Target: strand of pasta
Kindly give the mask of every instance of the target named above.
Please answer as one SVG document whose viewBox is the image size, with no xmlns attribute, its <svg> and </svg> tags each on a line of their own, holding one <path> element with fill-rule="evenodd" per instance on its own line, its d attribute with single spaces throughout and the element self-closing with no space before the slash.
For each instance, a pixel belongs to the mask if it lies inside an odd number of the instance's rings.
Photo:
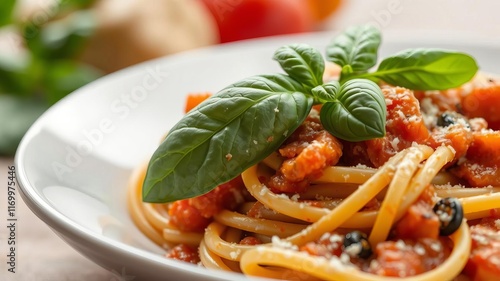
<svg viewBox="0 0 500 281">
<path fill-rule="evenodd" d="M 144 213 L 146 217 L 146 218 L 150 223 L 152 225 L 158 230 L 162 230 L 170 225 L 168 218 L 164 215 L 160 214 L 157 209 L 156 204 L 149 203 L 145 203 L 143 202 Z"/>
<path fill-rule="evenodd" d="M 182 243 L 192 245 L 198 245 L 203 237 L 201 233 L 182 232 L 169 223 L 168 219 L 165 215 L 165 212 L 160 212 L 159 208 L 163 206 L 142 202 L 142 182 L 143 182 L 147 165 L 142 165 L 134 171 L 129 184 L 128 204 L 129 212 L 134 222 L 141 231 L 143 233 L 154 242 L 164 248 L 170 248 L 174 245 Z"/>
<path fill-rule="evenodd" d="M 406 157 L 398 166 L 393 179 L 390 184 L 385 197 L 381 205 L 372 230 L 369 237 L 369 241 L 372 245 L 376 245 L 380 242 L 386 240 L 395 218 L 400 202 L 413 175 L 417 169 L 420 162 L 428 158 L 434 151 L 429 147 L 411 147 Z"/>
<path fill-rule="evenodd" d="M 432 180 L 445 164 L 449 162 L 454 158 L 455 152 L 453 149 L 447 146 L 439 146 L 434 152 L 426 161 L 423 166 L 416 174 L 411 180 L 407 191 L 397 211 L 396 216 L 396 220 L 399 220 L 413 203 L 415 202 L 426 187 L 430 184 Z"/>
<path fill-rule="evenodd" d="M 203 233 L 191 232 L 184 232 L 172 227 L 167 227 L 163 229 L 163 238 L 167 241 L 174 244 L 186 244 L 194 246 L 200 245 L 199 244 L 203 238 Z"/>
<path fill-rule="evenodd" d="M 129 183 L 127 201 L 129 212 L 133 221 L 140 230 L 143 233 L 154 242 L 159 245 L 165 248 L 171 246 L 163 237 L 160 231 L 158 231 L 147 219 L 144 210 L 142 199 L 142 183 L 144 179 L 147 165 L 148 164 L 144 163 L 133 171 L 130 182 Z"/>
<path fill-rule="evenodd" d="M 206 246 L 204 241 L 201 241 L 198 249 L 200 260 L 204 267 L 211 269 L 215 269 L 229 271 L 233 271 L 222 261 L 221 257 L 209 250 Z"/>
<path fill-rule="evenodd" d="M 246 187 L 252 196 L 267 207 L 285 215 L 308 222 L 316 222 L 331 211 L 327 209 L 311 206 L 303 202 L 294 201 L 286 196 L 275 194 L 264 185 L 260 183 L 257 171 L 257 166 L 253 166 L 242 173 Z M 359 212 L 353 215 L 351 219 L 342 223 L 341 227 L 346 228 L 368 228 L 372 227 L 376 217 L 376 211 L 367 211 L 365 212 Z"/>
<path fill-rule="evenodd" d="M 460 199 L 464 212 L 465 213 L 471 213 L 499 208 L 500 208 L 500 193 L 493 193 L 491 194 L 477 195 L 475 196 L 463 198 Z"/>
<path fill-rule="evenodd" d="M 345 264 L 338 258 L 327 259 L 288 249 L 262 246 L 248 251 L 242 255 L 240 263 L 243 273 L 248 275 L 278 278 L 280 278 L 279 273 L 263 266 L 275 266 L 287 268 L 306 273 L 327 280 L 345 280 L 378 281 L 402 280 L 409 281 L 434 281 L 449 280 L 460 274 L 468 259 L 471 246 L 471 239 L 469 229 L 465 220 L 460 227 L 455 233 L 450 236 L 454 244 L 453 250 L 448 258 L 439 266 L 427 272 L 414 276 L 402 278 L 379 276 L 361 271 L 357 267 Z"/>
<path fill-rule="evenodd" d="M 325 169 L 321 177 L 313 181 L 313 183 L 329 183 L 333 182 L 342 183 L 353 183 L 362 184 L 371 176 L 376 173 L 377 169 L 368 167 L 356 167 L 333 166 Z M 440 171 L 440 172 L 436 174 L 432 180 L 432 184 L 438 184 L 442 185 L 449 184 L 459 184 L 460 180 L 449 173 Z M 274 170 L 278 170 L 282 164 L 283 160 L 276 151 L 263 160 L 262 163 Z"/>
<path fill-rule="evenodd" d="M 227 226 L 223 224 L 216 222 L 212 222 L 206 229 L 203 240 L 206 247 L 211 251 L 218 256 L 226 259 L 235 261 L 239 261 L 243 253 L 255 247 L 254 246 L 244 245 L 228 242 L 221 238 L 222 233 L 226 230 Z"/>
<path fill-rule="evenodd" d="M 436 186 L 436 193 L 439 197 L 443 198 L 448 197 L 452 197 L 459 198 L 468 197 L 498 193 L 500 192 L 500 187 L 456 187 L 452 186 L 450 187 Z"/>
<path fill-rule="evenodd" d="M 302 245 L 308 242 L 319 239 L 324 233 L 333 231 L 345 221 L 350 219 L 353 215 L 377 195 L 391 180 L 396 166 L 407 154 L 409 150 L 405 150 L 400 152 L 387 161 L 380 169 L 354 192 L 348 197 L 337 207 L 321 218 L 316 222 L 310 225 L 302 231 L 290 237 L 286 238 L 286 240 L 296 245 Z"/>
<path fill-rule="evenodd" d="M 268 208 L 258 201 L 252 202 L 247 202 L 242 205 L 238 210 L 239 213 L 247 214 L 252 209 L 257 209 L 258 215 L 254 216 L 256 217 L 265 219 L 285 222 L 299 224 L 305 224 L 305 222 L 289 216 L 280 213 Z"/>
<path fill-rule="evenodd" d="M 365 182 L 369 178 L 377 171 L 376 169 L 368 168 L 347 167 L 337 166 L 332 166 L 325 169 L 322 176 L 314 181 L 319 183 L 322 182 L 343 182 L 356 183 L 360 184 Z M 273 153 L 262 161 L 263 163 L 274 170 L 278 170 L 283 160 L 282 160 L 277 153 Z"/>
<path fill-rule="evenodd" d="M 284 237 L 292 235 L 302 230 L 306 227 L 305 225 L 282 222 L 250 217 L 239 213 L 227 210 L 223 210 L 214 216 L 214 220 L 222 224 L 236 228 L 246 231 L 272 236 Z"/>
<path fill-rule="evenodd" d="M 484 218 L 491 217 L 491 210 L 484 210 L 483 211 L 464 213 L 464 216 L 468 221 L 478 219 Z"/>
</svg>

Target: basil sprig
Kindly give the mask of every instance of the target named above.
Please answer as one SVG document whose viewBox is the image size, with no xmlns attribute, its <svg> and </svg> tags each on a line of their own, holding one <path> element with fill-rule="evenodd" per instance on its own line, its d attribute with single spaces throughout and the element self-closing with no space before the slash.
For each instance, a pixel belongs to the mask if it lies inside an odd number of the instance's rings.
<svg viewBox="0 0 500 281">
<path fill-rule="evenodd" d="M 327 47 L 327 59 L 342 67 L 340 78 L 341 83 L 354 78 L 364 78 L 372 80 L 381 80 L 393 85 L 401 86 L 414 90 L 443 90 L 457 87 L 471 80 L 477 71 L 478 66 L 474 58 L 467 54 L 448 50 L 434 48 L 428 49 L 424 48 L 408 49 L 386 58 L 380 63 L 376 72 L 368 73 L 369 69 L 376 65 L 377 54 L 381 39 L 380 32 L 372 26 L 364 25 L 349 28 L 343 33 L 336 37 Z"/>
<path fill-rule="evenodd" d="M 370 25 L 364 25 L 360 26 L 354 26 L 349 28 L 344 32 L 332 40 L 328 47 L 326 52 L 328 60 L 342 67 L 341 78 L 341 82 L 345 76 L 348 76 L 354 73 L 364 73 L 377 63 L 378 49 L 381 42 L 381 34 L 376 28 Z"/>
<path fill-rule="evenodd" d="M 273 57 L 287 74 L 274 74 L 253 76 L 230 85 L 197 106 L 174 126 L 151 158 L 143 185 L 143 200 L 147 202 L 163 203 L 202 195 L 219 185 L 232 179 L 251 166 L 261 161 L 280 146 L 286 139 L 306 118 L 314 104 L 322 104 L 320 119 L 325 129 L 335 136 L 348 141 L 361 141 L 385 136 L 386 107 L 384 97 L 380 88 L 373 80 L 383 80 L 391 84 L 417 89 L 438 89 L 454 87 L 468 81 L 477 72 L 477 66 L 473 58 L 465 54 L 433 49 L 417 49 L 409 50 L 383 60 L 377 71 L 369 73 L 369 69 L 375 66 L 381 37 L 379 31 L 369 26 L 354 27 L 339 35 L 327 48 L 327 59 L 342 66 L 340 81 L 323 82 L 324 60 L 320 52 L 307 44 L 290 44 L 277 49 Z"/>
</svg>

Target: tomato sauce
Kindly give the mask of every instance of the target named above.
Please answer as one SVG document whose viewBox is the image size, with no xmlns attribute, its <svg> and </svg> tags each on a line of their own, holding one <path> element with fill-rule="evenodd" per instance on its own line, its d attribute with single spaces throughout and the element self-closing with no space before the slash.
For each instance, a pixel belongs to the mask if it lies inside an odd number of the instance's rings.
<svg viewBox="0 0 500 281">
<path fill-rule="evenodd" d="M 307 187 L 310 181 L 321 176 L 322 172 L 327 166 L 336 165 L 342 155 L 342 145 L 340 141 L 325 130 L 323 128 L 317 115 L 311 114 L 301 126 L 296 130 L 285 144 L 279 150 L 280 155 L 285 159 L 275 176 L 272 176 L 268 183 L 269 188 L 276 193 L 296 193 L 303 192 Z"/>
<path fill-rule="evenodd" d="M 247 191 L 244 187 L 241 177 L 239 175 L 238 177 L 224 184 L 220 185 L 213 190 L 203 195 L 193 198 L 176 201 L 171 204 L 169 210 L 170 222 L 182 231 L 193 232 L 203 232 L 204 230 L 212 220 L 212 217 L 224 209 L 234 210 L 238 205 L 244 202 Z"/>
<path fill-rule="evenodd" d="M 472 241 L 472 245 L 471 254 L 468 262 L 465 268 L 465 272 L 468 276 L 472 277 L 474 281 L 485 280 L 497 280 L 500 275 L 500 220 L 496 217 L 482 219 L 480 223 L 470 226 Z"/>
<path fill-rule="evenodd" d="M 500 186 L 500 131 L 482 130 L 482 131 L 473 133 L 473 140 L 471 145 L 467 152 L 463 162 L 451 171 L 457 176 L 464 179 L 472 186 L 483 187 L 491 185 L 496 186 Z"/>
<path fill-rule="evenodd" d="M 184 244 L 179 244 L 172 248 L 167 252 L 166 257 L 194 264 L 199 264 L 200 260 L 197 248 Z"/>
</svg>

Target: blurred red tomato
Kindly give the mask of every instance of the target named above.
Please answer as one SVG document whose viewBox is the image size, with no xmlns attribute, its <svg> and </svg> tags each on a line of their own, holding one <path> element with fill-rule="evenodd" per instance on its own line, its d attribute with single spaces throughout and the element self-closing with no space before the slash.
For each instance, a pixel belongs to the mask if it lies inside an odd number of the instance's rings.
<svg viewBox="0 0 500 281">
<path fill-rule="evenodd" d="M 310 31 L 313 26 L 313 22 L 307 1 L 299 0 L 203 0 L 203 1 L 214 17 L 219 29 L 221 43 L 245 39 L 284 34 L 297 33 Z"/>
</svg>

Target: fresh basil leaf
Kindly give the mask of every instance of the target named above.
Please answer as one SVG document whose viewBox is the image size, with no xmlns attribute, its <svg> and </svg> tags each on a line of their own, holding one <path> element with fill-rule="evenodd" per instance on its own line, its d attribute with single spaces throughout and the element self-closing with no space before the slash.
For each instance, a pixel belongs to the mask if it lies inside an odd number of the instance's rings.
<svg viewBox="0 0 500 281">
<path fill-rule="evenodd" d="M 305 85 L 311 88 L 322 84 L 324 71 L 325 67 L 323 58 L 320 52 L 314 48 L 306 44 L 292 44 L 278 48 L 274 54 L 274 59 L 279 62 L 284 71 L 290 76 Z"/>
<path fill-rule="evenodd" d="M 328 102 L 324 104 L 320 113 L 320 118 L 322 123 L 326 130 L 336 137 L 349 141 L 361 141 L 385 136 L 386 107 L 384 96 L 379 86 L 370 80 L 364 79 L 352 79 L 341 85 L 336 97 L 337 100 L 333 102 Z"/>
<path fill-rule="evenodd" d="M 33 123 L 48 107 L 48 105 L 34 99 L 29 99 L 8 95 L 0 94 L 0 155 L 10 156 L 14 155 L 19 143 L 26 132 Z"/>
<path fill-rule="evenodd" d="M 194 197 L 208 192 L 217 186 L 232 179 L 251 166 L 257 163 L 276 150 L 289 135 L 304 121 L 313 104 L 313 97 L 303 94 L 304 87 L 288 75 L 271 75 L 255 76 L 236 83 L 222 90 L 185 115 L 183 119 L 172 128 L 166 138 L 155 152 L 150 160 L 143 187 L 143 200 L 147 202 L 169 202 L 181 199 Z"/>
<path fill-rule="evenodd" d="M 368 76 L 379 78 L 387 83 L 404 87 L 416 90 L 443 90 L 457 87 L 471 80 L 478 70 L 478 66 L 474 58 L 466 54 L 447 50 L 437 49 L 420 49 L 409 49 L 384 59 L 380 64 L 376 72 L 368 74 Z"/>
<path fill-rule="evenodd" d="M 315 103 L 322 103 L 331 102 L 336 100 L 336 94 L 338 93 L 340 86 L 339 82 L 335 80 L 334 80 L 324 84 L 316 87 L 311 90 L 312 95 L 315 99 Z"/>
<path fill-rule="evenodd" d="M 370 25 L 363 25 L 349 28 L 344 32 L 334 38 L 327 48 L 326 52 L 328 60 L 337 64 L 343 68 L 342 74 L 346 74 L 364 72 L 377 64 L 377 54 L 381 41 L 381 35 L 378 29 Z"/>
<path fill-rule="evenodd" d="M 7 25 L 12 23 L 12 15 L 15 7 L 16 1 L 17 0 L 4 0 L 0 1 L 0 27 L 3 26 Z"/>
</svg>

